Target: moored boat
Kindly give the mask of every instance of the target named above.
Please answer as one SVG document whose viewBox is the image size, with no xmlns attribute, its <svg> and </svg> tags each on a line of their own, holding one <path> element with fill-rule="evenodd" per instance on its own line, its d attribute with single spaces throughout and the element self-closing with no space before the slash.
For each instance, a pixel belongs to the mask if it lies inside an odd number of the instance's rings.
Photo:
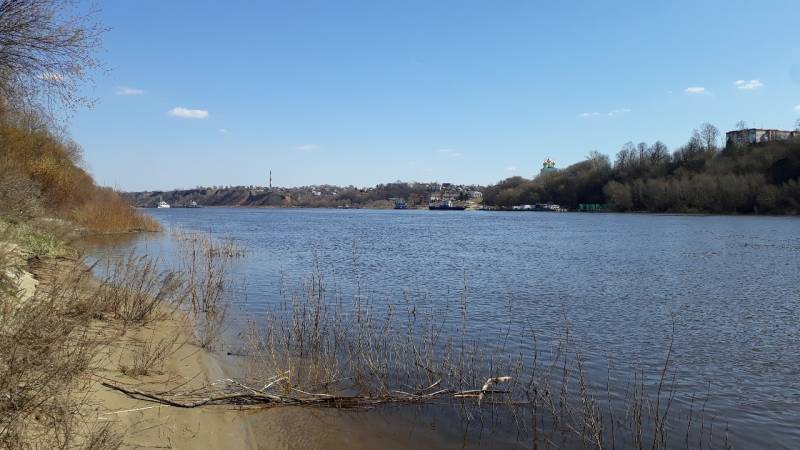
<svg viewBox="0 0 800 450">
<path fill-rule="evenodd" d="M 445 201 L 447 202 L 435 203 L 429 204 L 429 210 L 453 210 L 462 211 L 466 209 L 466 206 L 462 205 L 455 204 L 451 201 Z"/>
</svg>

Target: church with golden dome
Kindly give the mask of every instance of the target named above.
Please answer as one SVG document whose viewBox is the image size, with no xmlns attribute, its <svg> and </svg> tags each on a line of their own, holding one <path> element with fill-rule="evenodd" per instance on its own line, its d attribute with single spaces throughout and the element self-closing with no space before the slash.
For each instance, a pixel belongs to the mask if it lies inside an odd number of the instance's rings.
<svg viewBox="0 0 800 450">
<path fill-rule="evenodd" d="M 547 173 L 556 172 L 557 170 L 555 161 L 549 158 L 548 158 L 543 162 L 543 166 L 540 173 L 543 174 Z"/>
</svg>

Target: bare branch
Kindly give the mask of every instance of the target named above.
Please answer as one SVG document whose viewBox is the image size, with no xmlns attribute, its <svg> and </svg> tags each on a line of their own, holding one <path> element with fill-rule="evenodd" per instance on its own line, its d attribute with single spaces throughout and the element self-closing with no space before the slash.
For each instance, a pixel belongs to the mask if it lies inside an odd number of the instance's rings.
<svg viewBox="0 0 800 450">
<path fill-rule="evenodd" d="M 66 114 L 83 104 L 89 104 L 90 100 L 80 94 L 79 89 L 87 80 L 88 72 L 100 66 L 94 54 L 99 49 L 104 29 L 95 23 L 96 9 L 86 12 L 78 11 L 78 2 L 74 0 L 0 0 L 0 97 L 0 101 L 19 105 L 43 107 L 51 114 L 59 106 Z"/>
</svg>

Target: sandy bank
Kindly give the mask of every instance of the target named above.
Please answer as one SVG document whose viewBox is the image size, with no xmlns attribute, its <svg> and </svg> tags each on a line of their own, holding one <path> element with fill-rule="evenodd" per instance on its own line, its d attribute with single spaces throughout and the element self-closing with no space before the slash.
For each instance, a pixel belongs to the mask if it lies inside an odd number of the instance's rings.
<svg viewBox="0 0 800 450">
<path fill-rule="evenodd" d="M 192 409 L 181 409 L 135 399 L 103 386 L 103 382 L 154 392 L 188 391 L 206 386 L 224 377 L 224 372 L 213 355 L 192 343 L 193 338 L 191 324 L 180 311 L 165 311 L 164 318 L 145 324 L 125 328 L 122 323 L 105 317 L 92 322 L 89 331 L 100 343 L 84 388 L 78 394 L 83 405 L 82 420 L 87 432 L 110 424 L 113 433 L 121 436 L 122 448 L 138 449 L 146 448 L 201 449 L 236 448 L 255 448 L 249 429 L 242 419 L 243 412 L 231 407 L 208 407 Z M 74 268 L 78 261 L 65 258 L 49 258 L 32 260 L 29 269 L 44 289 L 58 277 Z M 86 277 L 82 291 L 91 296 L 99 282 L 95 279 Z"/>
<path fill-rule="evenodd" d="M 131 330 L 109 343 L 98 357 L 98 369 L 92 378 L 88 391 L 90 409 L 89 420 L 95 420 L 97 424 L 113 423 L 115 429 L 124 432 L 123 448 L 164 448 L 189 449 L 252 448 L 250 434 L 241 418 L 242 413 L 232 408 L 212 407 L 189 409 L 176 408 L 131 398 L 101 385 L 104 380 L 122 386 L 154 392 L 165 392 L 178 388 L 183 391 L 201 388 L 223 377 L 223 372 L 212 356 L 204 350 L 190 343 L 191 332 L 187 323 L 176 313 L 173 317 Z M 123 373 L 132 367 L 137 349 L 148 343 L 174 342 L 172 353 L 166 356 L 161 367 L 145 375 Z"/>
</svg>

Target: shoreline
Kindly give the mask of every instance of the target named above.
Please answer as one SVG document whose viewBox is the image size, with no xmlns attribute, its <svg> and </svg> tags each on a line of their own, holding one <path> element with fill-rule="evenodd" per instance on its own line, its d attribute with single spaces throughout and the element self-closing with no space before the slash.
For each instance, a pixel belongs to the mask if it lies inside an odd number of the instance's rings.
<svg viewBox="0 0 800 450">
<path fill-rule="evenodd" d="M 178 408 L 135 398 L 107 387 L 103 383 L 156 392 L 161 391 L 201 389 L 231 375 L 220 357 L 194 343 L 193 323 L 188 314 L 174 307 L 162 305 L 153 320 L 143 323 L 126 324 L 101 313 L 84 325 L 85 332 L 96 345 L 88 349 L 91 362 L 78 387 L 70 396 L 82 419 L 77 426 L 77 440 L 80 445 L 95 443 L 98 435 L 103 435 L 106 443 L 118 441 L 119 446 L 109 444 L 109 448 L 167 448 L 208 450 L 233 446 L 237 448 L 255 448 L 252 429 L 238 408 L 217 406 L 189 409 Z M 33 256 L 25 248 L 19 248 L 19 279 L 26 280 L 24 301 L 31 301 L 39 290 L 46 296 L 51 288 L 76 275 L 75 286 L 79 302 L 92 303 L 102 282 L 75 256 Z M 148 363 L 137 362 L 144 352 L 153 352 L 145 357 L 154 358 Z M 74 251 L 75 244 L 64 244 Z M 154 357 L 155 352 L 164 352 Z"/>
<path fill-rule="evenodd" d="M 633 215 L 703 217 L 756 217 L 795 218 L 800 217 L 800 214 L 764 214 L 742 213 L 678 212 L 623 211 L 584 211 L 569 210 L 557 212 L 559 214 L 604 215 Z M 345 208 L 340 208 L 333 206 L 262 206 L 240 205 L 211 205 L 198 208 L 174 207 L 168 208 L 181 210 L 190 209 L 241 209 L 264 210 L 359 210 L 382 211 L 394 211 L 394 208 L 355 207 Z M 480 212 L 525 213 L 541 213 L 552 214 L 547 211 L 516 211 L 509 209 L 468 209 L 454 212 Z M 405 208 L 397 211 L 429 211 L 426 206 L 421 208 Z M 144 211 L 155 210 L 160 208 L 135 206 L 135 209 Z M 136 234 L 142 231 L 128 231 L 130 232 L 108 233 L 109 234 Z"/>
</svg>

